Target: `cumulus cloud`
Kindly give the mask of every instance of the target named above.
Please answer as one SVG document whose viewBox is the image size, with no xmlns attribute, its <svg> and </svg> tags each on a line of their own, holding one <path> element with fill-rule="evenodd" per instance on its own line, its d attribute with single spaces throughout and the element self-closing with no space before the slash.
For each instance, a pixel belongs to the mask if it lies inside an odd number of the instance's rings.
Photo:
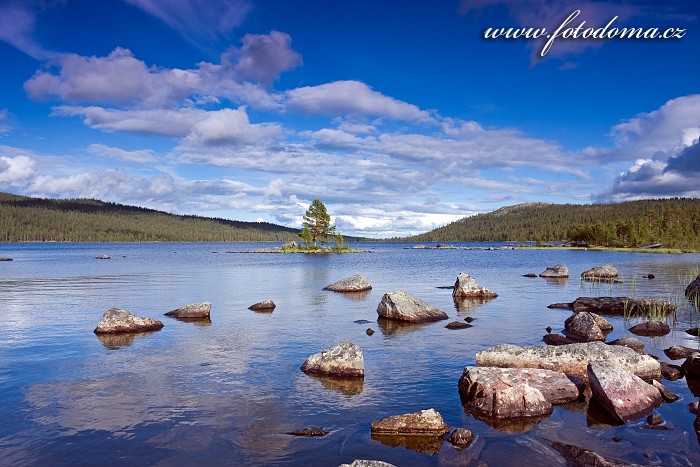
<svg viewBox="0 0 700 467">
<path fill-rule="evenodd" d="M 645 157 L 668 157 L 700 137 L 700 93 L 671 99 L 658 109 L 654 111 L 640 114 L 613 127 L 612 134 L 617 146 L 630 152 Z"/>
<path fill-rule="evenodd" d="M 365 83 L 358 81 L 347 80 L 345 81 L 336 81 L 316 86 L 310 86 L 293 89 L 286 92 L 286 103 L 290 109 L 321 115 L 367 117 L 383 117 L 395 120 L 430 123 L 435 119 L 427 112 L 414 105 L 394 98 L 373 90 Z"/>
<path fill-rule="evenodd" d="M 25 155 L 19 155 L 14 157 L 0 156 L 0 185 L 9 186 L 27 179 L 34 175 L 36 170 L 36 165 L 33 159 Z"/>
<path fill-rule="evenodd" d="M 49 63 L 49 68 L 37 71 L 23 86 L 31 98 L 38 100 L 55 100 L 75 104 L 94 104 L 145 108 L 170 107 L 183 104 L 187 99 L 206 102 L 223 98 L 238 102 L 247 103 L 257 108 L 268 109 L 278 108 L 279 104 L 274 97 L 255 84 L 238 81 L 228 66 L 201 62 L 196 69 L 165 69 L 147 66 L 143 61 L 136 58 L 130 50 L 118 47 L 105 57 L 87 57 L 74 54 L 66 54 Z"/>
<path fill-rule="evenodd" d="M 251 8 L 251 2 L 247 0 L 209 0 L 205 2 L 193 0 L 173 0 L 165 2 L 161 0 L 124 0 L 157 18 L 180 33 L 185 38 L 194 44 L 207 43 L 212 43 L 228 36 L 231 31 L 240 26 Z"/>
<path fill-rule="evenodd" d="M 291 36 L 285 33 L 272 30 L 269 35 L 247 34 L 241 40 L 243 44 L 240 48 L 233 47 L 223 54 L 222 62 L 231 66 L 237 76 L 245 80 L 250 80 L 269 85 L 278 78 L 281 73 L 302 65 L 302 57 L 291 48 Z"/>
<path fill-rule="evenodd" d="M 275 137 L 282 132 L 281 126 L 274 124 L 251 124 L 244 108 L 209 111 L 191 108 L 173 110 L 165 109 L 139 110 L 121 110 L 92 107 L 61 106 L 54 109 L 54 115 L 73 116 L 83 116 L 85 125 L 107 131 L 115 131 L 155 135 L 181 139 L 186 146 L 204 146 L 226 144 L 235 145 L 259 143 Z"/>
<path fill-rule="evenodd" d="M 87 147 L 87 151 L 96 155 L 121 160 L 127 162 L 139 163 L 140 164 L 152 162 L 155 162 L 157 159 L 154 151 L 148 149 L 136 150 L 132 150 L 130 151 L 115 147 L 112 147 L 100 144 L 92 144 Z"/>
<path fill-rule="evenodd" d="M 700 197 L 700 185 L 698 181 L 700 177 L 700 143 L 696 140 L 693 144 L 685 148 L 676 155 L 667 160 L 639 159 L 627 170 L 619 175 L 608 189 L 596 196 L 597 201 L 612 201 L 616 202 L 640 199 L 667 197 Z"/>
</svg>

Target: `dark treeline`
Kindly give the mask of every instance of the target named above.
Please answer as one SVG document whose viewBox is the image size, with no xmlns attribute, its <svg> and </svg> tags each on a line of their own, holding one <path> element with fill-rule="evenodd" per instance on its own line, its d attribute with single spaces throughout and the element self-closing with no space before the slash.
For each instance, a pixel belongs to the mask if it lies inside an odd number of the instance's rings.
<svg viewBox="0 0 700 467">
<path fill-rule="evenodd" d="M 666 247 L 690 250 L 700 250 L 700 199 L 675 198 L 659 200 L 644 200 L 610 204 L 594 204 L 588 205 L 528 203 L 502 208 L 491 213 L 482 214 L 462 219 L 424 234 L 411 237 L 406 240 L 443 242 L 451 241 L 567 241 L 585 244 L 614 247 L 638 247 L 650 244 L 661 243 Z"/>
<path fill-rule="evenodd" d="M 150 241 L 286 241 L 298 240 L 297 230 L 269 223 L 248 222 L 169 214 L 155 210 L 88 199 L 73 199 L 65 200 L 33 198 L 0 193 L 0 241 L 9 242 L 36 241 L 82 242 L 101 242 L 122 241 L 127 242 Z"/>
</svg>

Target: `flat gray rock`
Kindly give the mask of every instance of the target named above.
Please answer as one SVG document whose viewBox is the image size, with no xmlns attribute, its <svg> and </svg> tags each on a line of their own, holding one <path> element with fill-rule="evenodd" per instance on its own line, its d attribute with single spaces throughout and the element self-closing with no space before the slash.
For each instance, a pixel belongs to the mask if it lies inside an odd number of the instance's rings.
<svg viewBox="0 0 700 467">
<path fill-rule="evenodd" d="M 210 318 L 211 307 L 211 303 L 207 302 L 202 302 L 204 303 L 192 304 L 164 313 L 165 315 L 181 319 L 199 319 Z"/>
<path fill-rule="evenodd" d="M 562 372 L 570 376 L 575 376 L 583 379 L 587 379 L 587 366 L 590 361 L 605 360 L 631 372 L 645 380 L 661 379 L 660 363 L 647 355 L 639 355 L 632 349 L 622 346 L 612 346 L 599 342 L 588 342 L 554 346 L 543 345 L 522 347 L 509 344 L 500 344 L 476 354 L 476 361 L 479 366 L 490 366 L 508 368 L 539 368 Z"/>
<path fill-rule="evenodd" d="M 448 319 L 448 315 L 445 312 L 434 307 L 406 292 L 402 291 L 394 291 L 385 293 L 377 308 L 378 316 L 388 319 L 415 323 L 436 321 L 441 320 Z"/>
<path fill-rule="evenodd" d="M 126 310 L 117 308 L 110 308 L 102 317 L 94 331 L 97 334 L 130 333 L 137 333 L 162 329 L 163 325 L 162 321 L 144 317 L 138 317 Z"/>
<path fill-rule="evenodd" d="M 639 418 L 650 413 L 652 409 L 662 402 L 662 396 L 657 388 L 631 373 L 608 361 L 595 361 L 588 364 L 587 370 L 589 382 L 593 396 L 614 418 L 623 423 Z"/>
<path fill-rule="evenodd" d="M 372 286 L 364 274 L 359 273 L 328 285 L 323 290 L 327 290 L 344 293 L 360 292 L 364 291 L 371 290 Z"/>
<path fill-rule="evenodd" d="M 306 373 L 338 377 L 364 377 L 364 364 L 363 353 L 360 347 L 350 342 L 344 342 L 324 351 L 310 356 L 301 366 L 301 370 Z"/>
<path fill-rule="evenodd" d="M 546 270 L 539 274 L 540 277 L 549 278 L 569 278 L 569 271 L 565 264 L 558 264 L 556 265 L 546 267 Z"/>
<path fill-rule="evenodd" d="M 574 401 L 579 397 L 581 390 L 568 376 L 561 372 L 542 369 L 528 368 L 468 367 L 464 370 L 458 384 L 458 389 L 463 399 L 468 401 L 484 397 L 489 397 L 498 391 L 523 384 L 528 385 L 539 390 L 547 401 L 554 405 L 568 403 Z"/>
</svg>

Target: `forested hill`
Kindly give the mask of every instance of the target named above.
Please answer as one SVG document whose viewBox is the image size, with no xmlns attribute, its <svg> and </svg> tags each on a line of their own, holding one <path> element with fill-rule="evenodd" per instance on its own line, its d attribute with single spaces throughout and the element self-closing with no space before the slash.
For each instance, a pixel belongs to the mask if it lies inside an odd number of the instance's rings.
<svg viewBox="0 0 700 467">
<path fill-rule="evenodd" d="M 282 241 L 299 240 L 297 230 L 265 222 L 247 222 L 192 216 L 174 215 L 150 209 L 104 202 L 90 199 L 75 199 L 65 200 L 24 197 L 0 192 L 0 241 L 69 241 L 73 242 L 134 241 Z"/>
<path fill-rule="evenodd" d="M 427 233 L 408 238 L 409 241 L 435 241 L 439 242 L 456 241 L 569 241 L 603 246 L 634 247 L 657 243 L 662 243 L 669 248 L 700 249 L 700 199 L 677 198 L 660 200 L 644 200 L 610 204 L 592 204 L 588 205 L 528 203 L 502 208 L 490 213 L 467 217 Z"/>
</svg>

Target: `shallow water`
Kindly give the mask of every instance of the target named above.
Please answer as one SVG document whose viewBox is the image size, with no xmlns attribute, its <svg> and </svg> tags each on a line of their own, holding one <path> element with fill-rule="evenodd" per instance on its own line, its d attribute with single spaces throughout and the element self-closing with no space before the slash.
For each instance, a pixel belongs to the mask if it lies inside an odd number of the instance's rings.
<svg viewBox="0 0 700 467">
<path fill-rule="evenodd" d="M 0 267 L 0 465 L 336 465 L 356 459 L 379 459 L 399 465 L 566 465 L 566 460 L 552 447 L 554 442 L 575 444 L 619 460 L 654 465 L 700 465 L 700 449 L 686 404 L 695 400 L 684 379 L 663 383 L 682 398 L 657 410 L 671 431 L 643 430 L 644 418 L 621 426 L 610 426 L 581 404 L 556 407 L 552 416 L 531 427 L 492 427 L 463 411 L 456 385 L 464 366 L 474 364 L 476 352 L 502 342 L 524 345 L 540 344 L 547 325 L 560 332 L 569 311 L 546 309 L 549 303 L 573 301 L 577 296 L 636 295 L 683 301 L 682 292 L 700 264 L 700 256 L 553 250 L 410 250 L 402 244 L 364 244 L 372 253 L 339 255 L 236 254 L 230 252 L 268 246 L 257 244 L 1 244 L 0 255 L 15 258 Z M 465 427 L 475 432 L 476 440 L 468 450 L 458 451 L 447 443 L 414 443 L 408 448 L 390 439 L 372 439 L 369 428 L 371 420 L 435 407 L 451 427 Z M 385 291 L 403 289 L 449 313 L 451 320 L 474 316 L 473 329 L 445 330 L 448 321 L 418 326 L 394 326 L 377 323 L 376 307 Z M 349 339 L 364 350 L 366 375 L 361 383 L 308 377 L 298 369 L 307 356 Z M 104 311 L 115 306 L 165 322 L 162 331 L 119 339 L 100 338 L 92 332 Z M 675 343 L 698 348 L 698 340 L 683 331 L 698 324 L 698 316 L 682 304 L 668 337 L 644 338 L 648 352 L 668 361 L 662 350 Z M 449 290 L 436 288 L 452 284 L 461 270 L 500 295 L 494 300 L 455 307 Z M 182 322 L 161 315 L 179 306 L 202 301 L 213 302 L 211 323 Z M 358 272 L 366 273 L 374 289 L 355 297 L 321 290 L 325 285 Z M 584 269 L 609 262 L 618 268 L 625 284 L 583 284 L 577 278 Z M 572 278 L 561 282 L 521 276 L 559 262 L 568 265 Z M 296 438 L 283 433 L 310 426 L 324 428 L 331 433 L 323 438 Z M 615 328 L 608 340 L 626 336 L 636 320 L 608 317 Z M 278 304 L 273 313 L 255 313 L 246 307 L 269 297 Z M 371 337 L 364 332 L 369 326 L 378 331 Z M 106 253 L 112 260 L 94 259 Z M 653 281 L 641 276 L 654 273 Z"/>
</svg>

